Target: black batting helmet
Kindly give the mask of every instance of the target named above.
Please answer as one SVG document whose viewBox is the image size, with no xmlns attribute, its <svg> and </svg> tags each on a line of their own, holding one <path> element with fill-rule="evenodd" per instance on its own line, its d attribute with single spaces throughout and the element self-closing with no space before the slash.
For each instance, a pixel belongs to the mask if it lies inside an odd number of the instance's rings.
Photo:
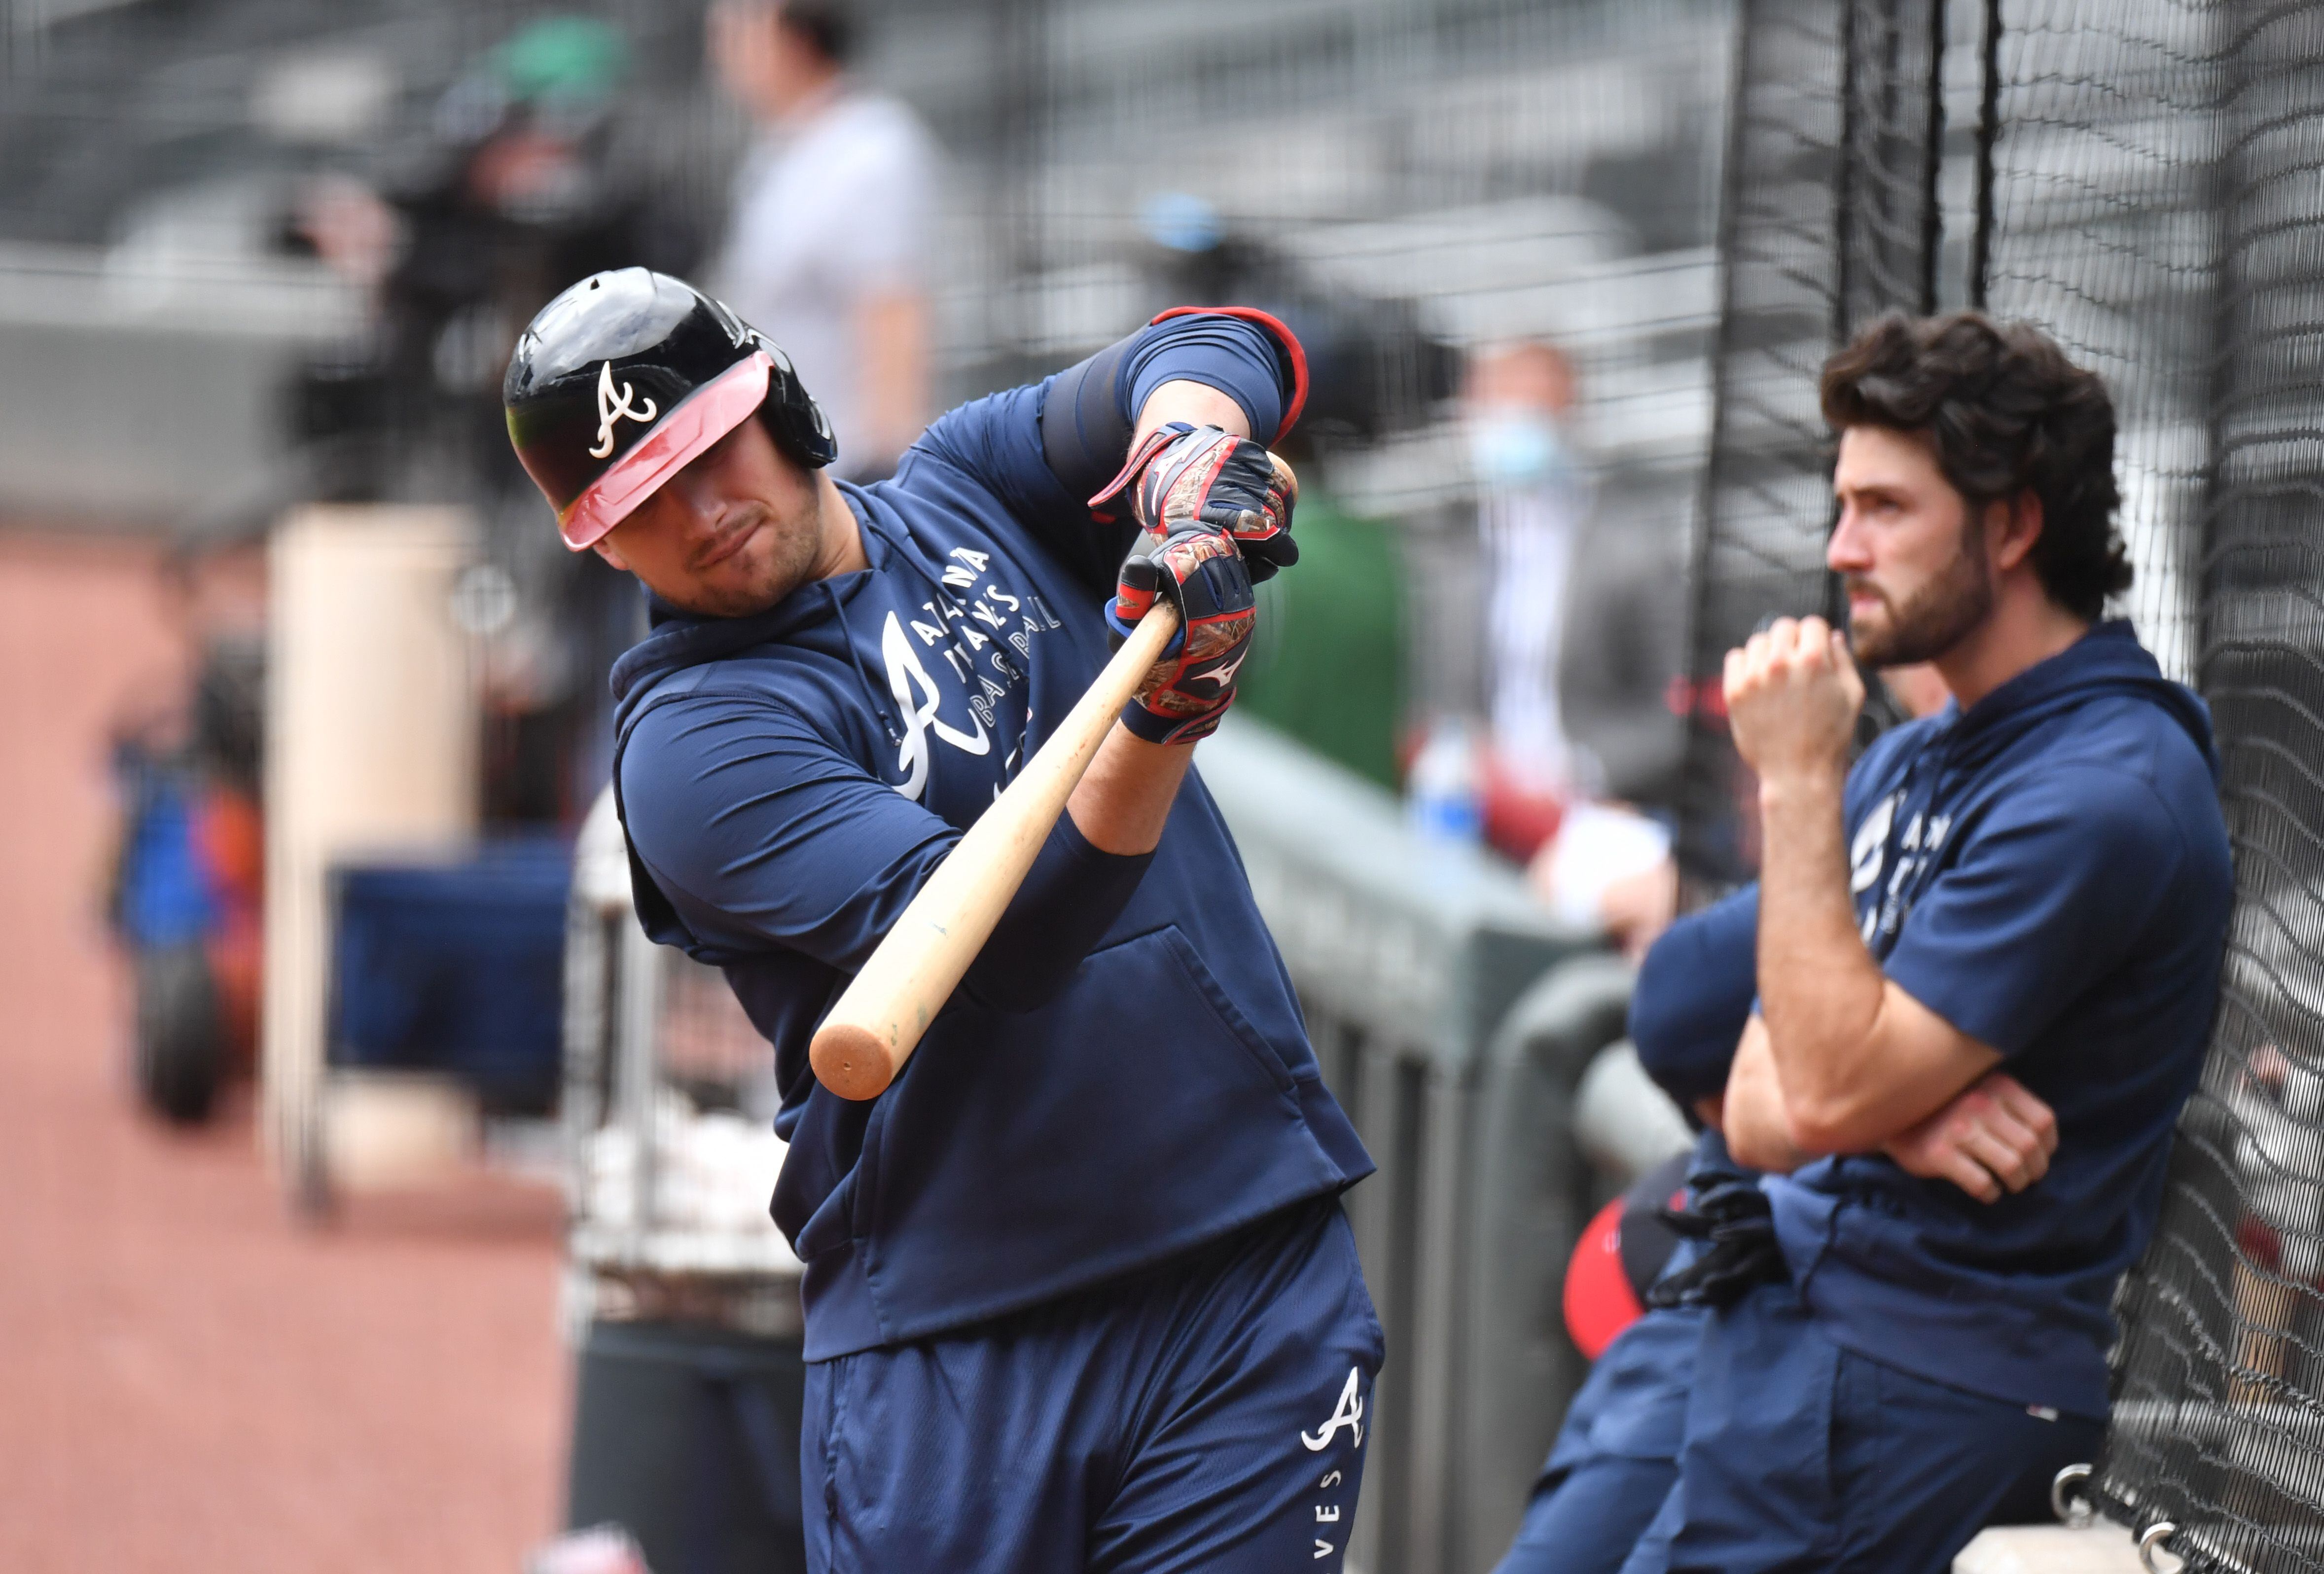
<svg viewBox="0 0 2324 1574">
<path fill-rule="evenodd" d="M 503 387 L 511 439 L 524 467 L 556 510 L 561 534 L 569 549 L 585 550 L 616 526 L 666 481 L 755 411 L 781 451 L 811 468 L 828 465 L 837 453 L 830 428 L 782 351 L 721 303 L 674 277 L 635 267 L 596 274 L 567 289 L 540 311 L 518 341 Z"/>
</svg>

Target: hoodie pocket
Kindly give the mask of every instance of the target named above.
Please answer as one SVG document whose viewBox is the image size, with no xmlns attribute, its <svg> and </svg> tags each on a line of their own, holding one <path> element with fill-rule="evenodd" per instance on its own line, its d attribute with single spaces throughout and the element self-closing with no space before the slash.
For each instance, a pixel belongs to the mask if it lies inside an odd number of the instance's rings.
<svg viewBox="0 0 2324 1574">
<path fill-rule="evenodd" d="M 937 1306 L 987 1312 L 1095 1279 L 1345 1182 L 1309 1129 L 1291 1074 L 1176 926 L 1165 926 L 1091 954 L 1056 1000 L 1035 1013 L 1004 1014 L 968 1006 L 945 1012 L 868 1128 L 851 1208 L 856 1236 L 876 1241 L 876 1279 L 886 1321 L 902 1328 Z"/>
<path fill-rule="evenodd" d="M 1242 1046 L 1277 1090 L 1286 1097 L 1295 1097 L 1294 1081 L 1283 1060 L 1233 1003 L 1182 931 L 1173 925 L 1095 954 L 1102 956 L 1154 941 L 1164 957 L 1176 966 L 1188 987 L 1206 1008 L 1220 1027 Z"/>
</svg>

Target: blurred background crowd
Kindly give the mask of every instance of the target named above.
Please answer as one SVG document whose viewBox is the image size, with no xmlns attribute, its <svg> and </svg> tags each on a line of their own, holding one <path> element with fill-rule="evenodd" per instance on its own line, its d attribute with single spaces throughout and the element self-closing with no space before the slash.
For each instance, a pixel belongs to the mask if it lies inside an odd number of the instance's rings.
<svg viewBox="0 0 2324 1574">
<path fill-rule="evenodd" d="M 835 426 L 844 476 L 878 479 L 936 411 L 1065 366 L 1177 303 L 1263 307 L 1302 337 L 1314 391 L 1286 452 L 1302 474 L 1299 569 L 1271 582 L 1220 781 L 1288 760 L 1333 808 L 1340 907 L 1519 934 L 1537 947 L 1636 954 L 1671 916 L 1683 729 L 1703 697 L 1683 660 L 1692 523 L 1710 443 L 1719 189 L 1734 15 L 1727 0 L 1201 0 L 1165 9 L 1112 0 L 611 0 L 565 6 L 501 0 L 4 0 L 0 32 L 0 781 L 8 784 L 9 1122 L 48 1131 L 0 1163 L 27 1178 L 0 1219 L 42 1267 L 0 1304 L 55 1376 L 0 1436 L 13 1452 L 108 1417 L 188 1455 L 141 1467 L 200 1488 L 131 1491 L 95 1441 L 65 1449 L 53 1503 L 0 1519 L 8 1567 L 155 1567 L 513 1568 L 560 1527 L 612 1520 L 666 1549 L 708 1525 L 786 1523 L 780 1491 L 787 1253 L 763 1220 L 770 1068 L 714 975 L 639 950 L 600 804 L 611 750 L 607 668 L 644 624 L 632 582 L 561 545 L 504 439 L 498 383 L 518 330 L 561 287 L 596 269 L 642 263 L 699 281 L 786 347 Z M 208 1370 L 212 1413 L 157 1432 L 140 1390 L 90 1406 L 110 1316 L 132 1346 L 192 1304 L 215 1321 L 200 1358 L 119 1357 Z M 712 1430 L 742 1507 L 630 1501 L 645 1457 L 681 1458 Z M 1296 971 L 1323 943 L 1238 823 Z M 1425 946 L 1405 936 L 1359 970 L 1416 1000 Z M 462 1419 L 385 1429 L 392 1469 L 337 1425 L 404 1407 Z M 541 1569 L 615 1567 L 637 1550 L 613 1535 L 540 1553 Z M 1365 1533 L 1385 1550 L 1413 1531 L 1389 1467 Z M 722 1395 L 708 1422 L 642 1376 L 659 1361 Z M 1425 1262 L 1425 1230 L 1383 1202 L 1374 1247 Z M 1348 1023 L 1335 1064 L 1352 1081 L 1388 1017 Z M 323 1512 L 287 1514 L 296 1474 L 320 1450 Z M 724 1568 L 724 1551 L 657 1551 L 656 1569 Z M 92 1481 L 121 1483 L 128 1513 L 96 1514 Z M 348 1299 L 356 1273 L 391 1275 L 398 1292 Z M 1515 990 L 1441 1013 L 1489 1022 Z M 334 1399 L 335 1373 L 360 1368 L 377 1391 Z M 648 1348 L 640 1330 L 684 1325 L 694 1344 Z M 231 1212 L 230 1241 L 185 1215 Z"/>
<path fill-rule="evenodd" d="M 936 410 L 1069 364 L 1168 304 L 1242 304 L 1276 308 L 1304 337 L 1318 391 L 1296 439 L 1309 488 L 1300 529 L 1317 562 L 1271 619 L 1249 708 L 1368 777 L 1396 787 L 1425 752 L 1428 790 L 1464 800 L 1431 822 L 1459 834 L 1472 810 L 1490 843 L 1523 861 L 1549 842 L 1567 804 L 1615 801 L 1652 812 L 1670 799 L 1684 535 L 1704 446 L 1726 7 L 1708 2 L 1277 5 L 1160 17 L 1108 4 L 807 6 L 630 5 L 564 14 L 521 5 L 18 4 L 14 12 L 0 226 L 11 378 L 0 414 L 0 490 L 15 511 L 171 523 L 189 591 L 300 502 L 453 502 L 473 515 L 478 545 L 466 603 L 484 646 L 483 819 L 494 826 L 576 824 L 605 774 L 605 668 L 635 628 L 636 599 L 598 562 L 560 551 L 502 437 L 496 386 L 518 327 L 561 285 L 598 268 L 641 262 L 700 281 L 784 344 L 835 423 L 848 474 L 878 477 Z M 1541 883 L 1580 916 L 1594 876 L 1550 866 Z"/>
</svg>

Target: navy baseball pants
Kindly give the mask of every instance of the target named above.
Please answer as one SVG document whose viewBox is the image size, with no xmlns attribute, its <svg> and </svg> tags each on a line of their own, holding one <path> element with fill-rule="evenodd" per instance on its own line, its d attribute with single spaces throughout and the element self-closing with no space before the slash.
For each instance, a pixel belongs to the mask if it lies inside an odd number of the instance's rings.
<svg viewBox="0 0 2324 1574">
<path fill-rule="evenodd" d="M 808 1567 L 817 1574 L 948 1574 L 985 1569 L 1019 1574 L 1117 1574 L 1200 1569 L 1218 1574 L 1276 1574 L 1291 1567 L 1339 1574 L 1357 1500 L 1382 1339 L 1340 1205 L 1333 1200 L 1296 1207 L 1215 1244 L 1101 1288 L 954 1333 L 838 1358 L 807 1367 L 801 1461 Z"/>
<path fill-rule="evenodd" d="M 2037 1415 L 2023 1405 L 1971 1394 L 1890 1367 L 1835 1346 L 1815 1325 L 1790 1284 L 1765 1284 L 1727 1312 L 1703 1317 L 1692 1361 L 1664 1361 L 1665 1387 L 1636 1383 L 1628 1399 L 1633 1415 L 1668 1417 L 1683 1408 L 1683 1434 L 1669 1459 L 1653 1459 L 1589 1445 L 1568 1450 L 1562 1473 L 1548 1473 L 1501 1574 L 1947 1574 L 1954 1557 L 1984 1524 L 2046 1519 L 2048 1483 L 2062 1465 L 2095 1459 L 2104 1423 L 2094 1418 Z M 1641 1531 L 1638 1514 L 1657 1478 L 1665 1489 Z M 1582 1533 L 1594 1495 L 1604 1523 L 1598 1534 Z M 1602 1415 L 1593 1428 L 1601 1440 L 1609 1433 Z M 1647 1442 L 1656 1427 L 1631 1434 Z"/>
<path fill-rule="evenodd" d="M 1495 1574 L 1615 1574 L 1643 1536 L 1675 1483 L 1697 1349 L 1707 1312 L 1692 1309 L 1655 1309 L 1633 1322 L 1603 1351 L 1572 1401 L 1513 1544 Z"/>
</svg>

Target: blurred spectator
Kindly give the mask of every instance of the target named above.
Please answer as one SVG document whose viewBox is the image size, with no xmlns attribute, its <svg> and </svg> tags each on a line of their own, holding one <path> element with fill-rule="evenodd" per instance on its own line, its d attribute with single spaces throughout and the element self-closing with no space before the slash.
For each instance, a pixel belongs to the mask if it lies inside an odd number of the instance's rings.
<svg viewBox="0 0 2324 1574">
<path fill-rule="evenodd" d="M 337 502 L 419 501 L 469 503 L 483 518 L 489 569 L 496 616 L 463 621 L 476 637 L 485 708 L 483 785 L 485 819 L 501 824 L 571 822 L 603 781 L 611 742 L 606 674 L 640 614 L 633 589 L 591 555 L 567 554 L 538 527 L 539 497 L 516 464 L 505 435 L 499 385 L 519 328 L 558 290 L 592 272 L 634 264 L 687 273 L 697 264 L 706 226 L 663 170 L 678 139 L 623 115 L 632 57 L 624 34 L 599 18 L 554 14 L 531 21 L 481 56 L 434 103 L 416 145 L 395 153 L 376 188 L 346 174 L 322 175 L 305 184 L 284 236 L 374 296 L 374 331 L 312 359 L 299 388 L 298 425 L 313 494 Z"/>
<path fill-rule="evenodd" d="M 1567 586 L 1590 499 L 1588 482 L 1575 461 L 1568 428 L 1576 392 L 1573 371 L 1564 354 L 1545 343 L 1525 340 L 1481 351 L 1470 364 L 1463 392 L 1470 437 L 1480 489 L 1480 529 L 1488 566 L 1488 696 L 1492 745 L 1498 772 L 1517 794 L 1554 802 L 1568 793 L 1575 779 L 1575 761 L 1561 713 L 1559 682 Z"/>
<path fill-rule="evenodd" d="M 323 494 L 341 498 L 472 496 L 525 483 L 508 449 L 498 398 L 500 379 L 519 328 L 548 297 L 586 273 L 634 263 L 682 272 L 696 262 L 701 228 L 621 146 L 620 91 L 630 69 L 628 46 L 618 30 L 593 17 L 539 18 L 478 58 L 435 103 L 414 145 L 396 152 L 376 187 L 346 172 L 319 174 L 303 185 L 281 237 L 290 248 L 309 252 L 374 298 L 376 335 L 329 353 L 308 369 L 300 413 L 301 437 L 317 444 Z"/>
<path fill-rule="evenodd" d="M 1679 532 L 1612 510 L 1588 511 L 1571 535 L 1555 630 L 1555 710 L 1564 751 L 1564 809 L 1549 840 L 1534 853 L 1532 878 L 1554 907 L 1572 924 L 1601 928 L 1632 957 L 1639 956 L 1675 916 L 1678 888 L 1666 814 L 1676 805 L 1685 744 L 1682 721 L 1670 708 L 1667 691 L 1683 664 L 1686 582 Z"/>
<path fill-rule="evenodd" d="M 860 481 L 885 476 L 926 423 L 930 401 L 929 313 L 925 272 L 937 164 L 933 142 L 911 112 L 896 100 L 862 89 L 844 71 L 853 38 L 849 13 L 826 0 L 716 0 L 707 16 L 708 45 L 719 76 L 762 128 L 735 179 L 729 232 L 711 271 L 707 287 L 784 349 L 835 428 L 840 474 Z"/>
<path fill-rule="evenodd" d="M 447 451 L 493 490 L 521 482 L 503 432 L 498 384 L 518 330 L 541 302 L 568 283 L 598 270 L 636 263 L 668 268 L 690 264 L 692 246 L 676 216 L 659 209 L 652 185 L 614 161 L 616 94 L 629 69 L 626 42 L 612 26 L 592 18 L 552 16 L 530 23 L 490 53 L 438 103 L 427 152 L 387 187 L 403 243 L 381 287 L 396 427 L 426 451 Z M 335 191 L 308 224 L 314 243 L 362 254 L 363 226 L 351 221 L 347 193 Z"/>
<path fill-rule="evenodd" d="M 1671 686 L 1683 667 L 1687 606 L 1686 532 L 1677 522 L 1640 517 L 1601 502 L 1580 531 L 1568 575 L 1558 646 L 1558 707 L 1566 739 L 1572 786 L 1594 796 L 1663 810 L 1674 808 L 1680 798 L 1685 741 L 1683 718 L 1672 705 Z"/>
<path fill-rule="evenodd" d="M 1684 740 L 1665 696 L 1678 663 L 1684 612 L 1683 584 L 1670 533 L 1633 518 L 1597 518 L 1592 487 L 1571 435 L 1578 387 L 1571 361 L 1551 344 L 1521 340 L 1481 351 L 1469 365 L 1463 400 L 1480 493 L 1480 536 L 1488 575 L 1486 677 L 1492 742 L 1485 814 L 1489 840 L 1527 864 L 1534 883 L 1558 915 L 1578 926 L 1602 929 L 1633 956 L 1641 953 L 1674 916 L 1677 892 L 1668 826 L 1657 815 L 1674 801 Z"/>
</svg>

